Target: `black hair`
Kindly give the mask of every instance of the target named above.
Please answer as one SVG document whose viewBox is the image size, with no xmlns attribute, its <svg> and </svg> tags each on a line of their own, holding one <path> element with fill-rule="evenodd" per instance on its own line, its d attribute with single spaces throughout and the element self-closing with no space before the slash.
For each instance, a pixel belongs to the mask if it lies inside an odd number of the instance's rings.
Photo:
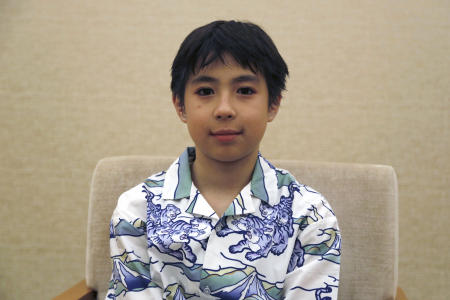
<svg viewBox="0 0 450 300">
<path fill-rule="evenodd" d="M 261 73 L 264 77 L 268 88 L 269 100 L 269 106 L 275 104 L 282 91 L 285 90 L 286 75 L 288 76 L 288 68 L 272 40 L 258 25 L 249 22 L 229 21 L 225 21 L 219 20 L 200 27 L 192 31 L 185 39 L 182 43 L 174 59 L 171 70 L 172 81 L 171 82 L 171 89 L 173 96 L 180 98 L 180 105 L 184 108 L 184 96 L 186 83 L 191 75 L 218 59 L 224 62 L 224 55 L 229 54 L 244 68 L 248 68 L 255 73 Z"/>
</svg>

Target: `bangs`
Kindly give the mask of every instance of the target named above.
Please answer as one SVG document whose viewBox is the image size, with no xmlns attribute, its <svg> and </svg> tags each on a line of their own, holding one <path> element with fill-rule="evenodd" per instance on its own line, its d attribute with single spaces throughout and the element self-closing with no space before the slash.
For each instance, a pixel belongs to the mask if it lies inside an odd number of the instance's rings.
<svg viewBox="0 0 450 300">
<path fill-rule="evenodd" d="M 239 65 L 245 69 L 248 69 L 254 73 L 254 74 L 261 73 L 261 69 L 257 68 L 254 63 L 252 63 L 247 60 L 243 60 L 239 57 L 235 56 L 231 53 L 221 50 L 223 51 L 210 53 L 204 56 L 199 56 L 198 58 L 194 59 L 191 68 L 191 75 L 195 75 L 201 70 L 218 61 L 225 65 L 229 65 L 229 60 L 230 58 L 236 61 Z"/>
</svg>

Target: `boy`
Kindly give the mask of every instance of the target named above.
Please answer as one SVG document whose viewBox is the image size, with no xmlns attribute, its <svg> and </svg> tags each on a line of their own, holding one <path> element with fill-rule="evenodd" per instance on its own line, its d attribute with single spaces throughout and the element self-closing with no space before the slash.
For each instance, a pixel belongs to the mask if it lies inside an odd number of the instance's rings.
<svg viewBox="0 0 450 300">
<path fill-rule="evenodd" d="M 289 70 L 269 36 L 255 24 L 230 21 L 216 21 L 194 30 L 182 43 L 172 65 L 172 83 L 173 103 L 180 120 L 185 123 L 196 147 L 188 148 L 166 171 L 152 176 L 136 187 L 122 194 L 112 217 L 110 239 L 113 270 L 107 298 L 114 299 L 337 299 L 339 278 L 340 236 L 335 216 L 327 202 L 319 193 L 299 183 L 286 171 L 274 167 L 260 155 L 259 148 L 267 123 L 275 119 Z"/>
</svg>

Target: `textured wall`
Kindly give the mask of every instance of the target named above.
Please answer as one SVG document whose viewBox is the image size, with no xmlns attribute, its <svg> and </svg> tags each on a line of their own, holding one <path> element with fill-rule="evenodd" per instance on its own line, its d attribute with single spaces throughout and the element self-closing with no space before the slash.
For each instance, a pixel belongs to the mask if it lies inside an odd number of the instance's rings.
<svg viewBox="0 0 450 300">
<path fill-rule="evenodd" d="M 171 108 L 169 88 L 169 67 L 180 42 L 193 28 L 218 18 L 251 20 L 263 26 L 273 38 L 289 66 L 291 73 L 281 112 L 269 128 L 261 150 L 268 158 L 293 158 L 309 160 L 392 164 L 399 175 L 400 201 L 400 252 L 399 283 L 411 299 L 449 299 L 450 266 L 448 230 L 449 224 L 449 193 L 450 29 L 450 3 L 446 1 L 223 1 L 0 1 L 0 194 L 2 207 L 0 211 L 0 299 L 48 299 L 83 278 L 88 193 L 90 177 L 97 160 L 105 156 L 133 154 L 178 155 L 190 141 L 186 131 Z"/>
</svg>

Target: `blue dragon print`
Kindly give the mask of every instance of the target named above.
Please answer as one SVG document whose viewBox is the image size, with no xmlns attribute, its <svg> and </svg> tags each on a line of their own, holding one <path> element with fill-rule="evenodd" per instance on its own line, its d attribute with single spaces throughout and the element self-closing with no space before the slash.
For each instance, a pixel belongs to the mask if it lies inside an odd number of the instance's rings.
<svg viewBox="0 0 450 300">
<path fill-rule="evenodd" d="M 293 252 L 292 252 L 288 267 L 287 273 L 288 273 L 292 272 L 295 268 L 300 267 L 303 265 L 304 261 L 304 256 L 305 252 L 299 240 L 297 239 L 294 246 Z"/>
<path fill-rule="evenodd" d="M 206 249 L 207 238 L 212 228 L 211 221 L 204 218 L 191 218 L 187 217 L 188 221 L 181 219 L 181 210 L 173 204 L 167 204 L 164 208 L 159 204 L 155 205 L 152 201 L 155 196 L 144 186 L 142 191 L 146 193 L 147 203 L 147 234 L 149 247 L 156 247 L 160 252 L 174 257 L 182 261 L 183 258 L 192 263 L 196 262 L 197 258 L 190 245 L 191 240 L 197 241 L 203 249 Z"/>
<path fill-rule="evenodd" d="M 288 186 L 289 196 L 281 196 L 279 204 L 272 206 L 264 202 L 260 205 L 261 218 L 252 214 L 245 217 L 232 217 L 230 222 L 232 226 L 229 226 L 225 218 L 221 219 L 216 227 L 218 237 L 224 237 L 230 234 L 241 234 L 243 238 L 236 244 L 229 247 L 230 253 L 237 253 L 247 251 L 245 255 L 247 260 L 253 261 L 262 257 L 266 257 L 270 253 L 278 256 L 282 254 L 287 246 L 289 237 L 292 237 L 294 233 L 292 215 L 292 203 L 295 192 L 299 192 L 299 187 L 294 181 Z"/>
</svg>

